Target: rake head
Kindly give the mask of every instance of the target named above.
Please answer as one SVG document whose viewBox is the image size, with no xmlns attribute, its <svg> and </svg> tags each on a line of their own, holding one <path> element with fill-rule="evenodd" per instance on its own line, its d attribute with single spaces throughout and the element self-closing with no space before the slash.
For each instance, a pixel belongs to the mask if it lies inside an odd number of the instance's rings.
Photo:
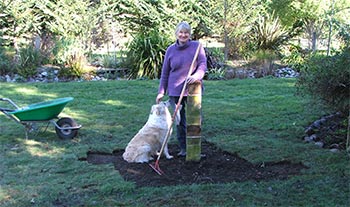
<svg viewBox="0 0 350 207">
<path fill-rule="evenodd" d="M 159 160 L 156 160 L 155 164 L 154 165 L 150 164 L 149 165 L 152 169 L 160 175 L 164 174 L 164 172 L 160 169 L 159 164 Z"/>
</svg>

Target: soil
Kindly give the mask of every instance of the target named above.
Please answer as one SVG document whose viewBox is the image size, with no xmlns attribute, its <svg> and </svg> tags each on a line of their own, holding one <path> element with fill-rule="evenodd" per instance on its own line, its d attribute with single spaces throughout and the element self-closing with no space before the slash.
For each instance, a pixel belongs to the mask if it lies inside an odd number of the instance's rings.
<svg viewBox="0 0 350 207">
<path fill-rule="evenodd" d="M 122 159 L 122 155 L 125 149 L 119 149 L 115 150 L 111 153 L 89 151 L 86 158 L 80 158 L 81 161 L 86 161 L 93 164 L 113 164 L 115 168 L 126 181 L 134 182 L 136 186 L 142 187 L 145 186 L 155 186 L 188 185 L 193 184 L 216 183 L 243 182 L 241 181 L 253 180 L 257 181 L 277 179 L 280 180 L 300 174 L 302 169 L 308 168 L 301 163 L 292 163 L 286 160 L 253 164 L 242 158 L 235 153 L 231 153 L 224 151 L 217 147 L 212 143 L 205 141 L 202 144 L 202 159 L 198 162 L 190 162 L 185 160 L 185 157 L 176 157 L 178 149 L 177 145 L 169 145 L 169 150 L 170 154 L 175 155 L 173 159 L 168 160 L 162 157 L 159 161 L 159 166 L 164 174 L 160 175 L 150 167 L 148 163 L 128 163 Z M 150 161 L 150 164 L 154 164 L 154 161 Z"/>
</svg>

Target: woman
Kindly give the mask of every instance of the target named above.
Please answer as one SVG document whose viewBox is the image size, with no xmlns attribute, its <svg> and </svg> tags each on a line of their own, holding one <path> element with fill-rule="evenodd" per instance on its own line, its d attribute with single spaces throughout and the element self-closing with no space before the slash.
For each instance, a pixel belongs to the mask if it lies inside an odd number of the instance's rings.
<svg viewBox="0 0 350 207">
<path fill-rule="evenodd" d="M 191 26 L 186 22 L 180 22 L 177 26 L 175 32 L 176 42 L 167 48 L 162 68 L 161 76 L 156 103 L 160 102 L 166 93 L 169 97 L 172 107 L 174 108 L 178 101 L 185 81 L 189 84 L 202 80 L 205 74 L 207 67 L 207 61 L 204 49 L 201 45 L 191 76 L 187 77 L 189 71 L 198 46 L 200 43 L 197 41 L 190 40 L 191 34 Z M 187 100 L 187 90 L 181 102 L 182 107 L 180 111 L 180 123 L 176 126 L 177 132 L 177 137 L 180 149 L 178 156 L 186 156 L 186 116 L 185 108 Z"/>
</svg>

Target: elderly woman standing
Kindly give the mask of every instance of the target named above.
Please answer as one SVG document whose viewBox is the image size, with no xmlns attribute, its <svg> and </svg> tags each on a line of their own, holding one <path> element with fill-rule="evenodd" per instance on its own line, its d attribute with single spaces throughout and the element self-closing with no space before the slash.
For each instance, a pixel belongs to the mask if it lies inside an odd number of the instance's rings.
<svg viewBox="0 0 350 207">
<path fill-rule="evenodd" d="M 198 46 L 200 42 L 191 40 L 191 26 L 186 22 L 180 22 L 177 26 L 175 32 L 176 38 L 176 42 L 167 48 L 162 68 L 161 76 L 156 103 L 159 103 L 166 93 L 168 95 L 172 106 L 174 108 L 178 101 L 185 81 L 189 84 L 202 80 L 205 74 L 207 67 L 207 61 L 204 49 L 201 45 L 200 50 L 191 75 L 187 77 L 189 71 Z M 186 116 L 185 107 L 187 100 L 187 90 L 181 102 L 182 107 L 180 111 L 180 117 L 181 115 L 180 123 L 176 126 L 177 132 L 177 137 L 180 149 L 178 156 L 186 156 Z"/>
</svg>

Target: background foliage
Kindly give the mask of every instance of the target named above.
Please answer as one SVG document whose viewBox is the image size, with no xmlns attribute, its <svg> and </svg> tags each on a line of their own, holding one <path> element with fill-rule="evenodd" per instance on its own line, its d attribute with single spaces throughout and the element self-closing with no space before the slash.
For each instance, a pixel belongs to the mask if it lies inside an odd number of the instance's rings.
<svg viewBox="0 0 350 207">
<path fill-rule="evenodd" d="M 87 56 L 103 45 L 118 41 L 113 36 L 114 32 L 119 32 L 136 37 L 157 31 L 162 38 L 174 40 L 174 27 L 179 21 L 186 20 L 193 26 L 193 39 L 215 35 L 225 42 L 229 57 L 249 57 L 249 51 L 266 47 L 279 49 L 279 46 L 288 44 L 286 40 L 302 35 L 308 39 L 311 48 L 313 38 L 327 38 L 327 36 L 334 38 L 341 33 L 349 33 L 343 28 L 348 28 L 349 11 L 350 1 L 346 0 L 321 1 L 311 0 L 304 1 L 290 0 L 266 0 L 262 1 L 254 0 L 235 1 L 231 0 L 219 1 L 186 1 L 150 0 L 142 1 L 126 0 L 119 0 L 111 2 L 106 0 L 95 1 L 75 0 L 56 1 L 44 0 L 5 0 L 0 2 L 1 13 L 0 28 L 2 35 L 2 46 L 9 46 L 18 52 L 20 47 L 32 43 L 34 37 L 38 36 L 42 39 L 41 50 L 48 49 L 52 41 L 69 38 L 73 38 L 80 42 L 84 49 L 83 54 Z M 264 42 L 270 45 L 260 45 Z"/>
<path fill-rule="evenodd" d="M 219 80 L 224 76 L 226 60 L 247 59 L 254 61 L 259 60 L 263 65 L 268 67 L 265 74 L 269 76 L 272 72 L 272 63 L 278 59 L 302 72 L 311 62 L 306 65 L 304 59 L 317 51 L 317 42 L 323 42 L 323 46 L 327 46 L 327 55 L 331 55 L 338 51 L 346 49 L 349 45 L 349 36 L 350 0 L 319 1 L 313 0 L 300 1 L 296 0 L 245 0 L 241 1 L 227 0 L 217 2 L 212 0 L 205 1 L 199 0 L 184 1 L 150 0 L 141 1 L 125 0 L 108 1 L 64 0 L 53 1 L 47 0 L 4 0 L 0 2 L 1 66 L 1 74 L 12 72 L 14 67 L 18 73 L 25 78 L 35 77 L 35 68 L 39 65 L 45 63 L 57 64 L 61 67 L 60 74 L 70 78 L 80 78 L 86 70 L 86 65 L 97 50 L 105 49 L 109 55 L 111 49 L 124 49 L 126 55 L 120 57 L 117 64 L 115 57 L 103 59 L 111 61 L 103 64 L 113 67 L 121 66 L 128 69 L 131 78 L 159 78 L 163 56 L 167 46 L 175 41 L 174 30 L 176 24 L 180 21 L 188 21 L 193 27 L 193 39 L 213 37 L 225 43 L 223 64 L 210 68 L 208 72 L 214 72 L 209 76 Z M 307 47 L 299 41 L 303 38 L 307 40 Z M 121 39 L 127 39 L 126 45 Z"/>
<path fill-rule="evenodd" d="M 323 55 L 318 55 L 312 56 L 305 62 L 305 66 L 298 81 L 298 85 L 301 90 L 317 98 L 322 100 L 328 107 L 336 111 L 340 111 L 345 114 L 349 114 L 350 102 L 349 104 L 350 96 L 350 67 L 349 69 L 350 61 L 350 48 L 348 48 L 343 52 L 330 57 L 326 57 Z"/>
</svg>

